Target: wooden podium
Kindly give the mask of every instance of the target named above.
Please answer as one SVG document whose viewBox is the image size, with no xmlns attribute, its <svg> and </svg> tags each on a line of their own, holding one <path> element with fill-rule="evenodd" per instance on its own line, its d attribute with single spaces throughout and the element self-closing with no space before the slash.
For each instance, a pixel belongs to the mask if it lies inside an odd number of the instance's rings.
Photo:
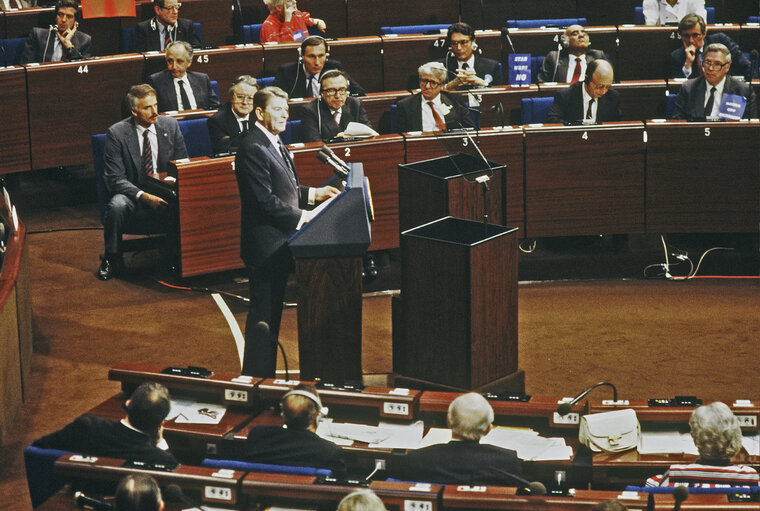
<svg viewBox="0 0 760 511">
<path fill-rule="evenodd" d="M 393 323 L 401 326 L 400 335 L 394 335 L 394 373 L 416 379 L 461 388 L 482 390 L 495 388 L 506 379 L 514 378 L 510 390 L 520 390 L 521 377 L 513 377 L 517 371 L 517 270 L 517 228 L 493 225 L 450 217 L 446 217 L 401 233 L 401 321 Z"/>
<path fill-rule="evenodd" d="M 289 247 L 295 259 L 298 294 L 298 327 L 300 380 L 321 379 L 332 382 L 361 381 L 362 305 L 362 257 L 371 241 L 370 221 L 372 216 L 371 199 L 361 163 L 354 163 L 348 178 L 346 189 L 336 197 L 314 218 L 288 239 Z"/>
</svg>

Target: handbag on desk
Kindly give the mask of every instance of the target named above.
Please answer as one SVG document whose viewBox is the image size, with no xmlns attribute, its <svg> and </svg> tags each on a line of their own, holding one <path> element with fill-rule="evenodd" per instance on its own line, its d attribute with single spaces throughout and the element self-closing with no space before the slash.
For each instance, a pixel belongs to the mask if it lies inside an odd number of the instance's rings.
<svg viewBox="0 0 760 511">
<path fill-rule="evenodd" d="M 640 425 L 635 412 L 632 408 L 607 412 L 583 415 L 580 422 L 579 437 L 580 442 L 595 452 L 619 452 L 634 448 L 638 445 L 640 434 Z"/>
</svg>

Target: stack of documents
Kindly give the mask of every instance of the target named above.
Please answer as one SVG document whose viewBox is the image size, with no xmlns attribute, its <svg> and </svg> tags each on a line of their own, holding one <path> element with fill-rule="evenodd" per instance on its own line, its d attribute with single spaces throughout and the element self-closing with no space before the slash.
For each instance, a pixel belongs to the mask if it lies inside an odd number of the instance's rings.
<svg viewBox="0 0 760 511">
<path fill-rule="evenodd" d="M 641 454 L 674 454 L 699 455 L 690 433 L 680 433 L 677 431 L 642 431 L 638 452 Z"/>
<path fill-rule="evenodd" d="M 408 425 L 379 422 L 378 426 L 349 423 L 335 423 L 330 420 L 320 421 L 317 431 L 318 435 L 339 445 L 351 445 L 355 441 L 367 443 L 370 447 L 383 448 L 398 448 L 403 449 L 416 448 L 422 439 L 424 425 L 421 420 Z"/>
</svg>

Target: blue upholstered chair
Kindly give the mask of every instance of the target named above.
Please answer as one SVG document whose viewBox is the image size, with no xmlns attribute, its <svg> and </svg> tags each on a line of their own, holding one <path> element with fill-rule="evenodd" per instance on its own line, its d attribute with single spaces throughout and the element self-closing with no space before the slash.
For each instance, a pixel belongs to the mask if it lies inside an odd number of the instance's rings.
<svg viewBox="0 0 760 511">
<path fill-rule="evenodd" d="M 189 119 L 178 121 L 179 126 L 183 136 L 189 157 L 208 156 L 212 155 L 212 146 L 207 126 L 208 118 L 204 117 L 203 118 Z"/>
<path fill-rule="evenodd" d="M 563 28 L 575 24 L 583 26 L 587 25 L 587 18 L 560 18 L 558 19 L 542 19 L 520 20 L 507 20 L 505 25 L 509 28 L 538 28 L 551 26 L 555 26 Z"/>
<path fill-rule="evenodd" d="M 242 25 L 242 33 L 243 43 L 248 44 L 254 43 L 256 44 L 260 43 L 260 36 L 262 24 L 252 24 L 248 25 Z"/>
<path fill-rule="evenodd" d="M 36 508 L 63 487 L 65 481 L 59 476 L 55 474 L 53 469 L 55 461 L 60 457 L 66 454 L 72 454 L 68 451 L 52 449 L 45 449 L 32 446 L 27 446 L 24 451 L 24 456 L 26 475 L 32 506 Z"/>
<path fill-rule="evenodd" d="M 441 33 L 441 31 L 446 31 L 451 24 L 428 24 L 424 25 L 415 25 L 393 26 L 385 26 L 381 27 L 380 32 L 381 35 L 388 35 L 393 34 L 397 35 L 408 34 L 420 34 Z"/>
<path fill-rule="evenodd" d="M 26 38 L 16 38 L 0 39 L 0 44 L 3 48 L 1 61 L 4 66 L 10 66 L 19 65 L 20 58 L 25 44 Z"/>
<path fill-rule="evenodd" d="M 533 124 L 545 122 L 548 112 L 553 104 L 554 98 L 552 97 L 539 97 L 535 98 L 525 98 L 521 100 L 521 106 L 522 120 L 523 124 Z"/>
<path fill-rule="evenodd" d="M 675 105 L 675 101 L 678 95 L 671 93 L 666 95 L 666 102 L 665 111 L 666 119 L 672 119 L 673 117 Z"/>
<path fill-rule="evenodd" d="M 689 487 L 689 494 L 760 494 L 760 486 L 747 487 L 733 486 L 723 486 L 721 487 L 709 487 L 705 488 L 701 487 Z M 624 490 L 641 493 L 666 494 L 672 494 L 676 487 L 672 486 L 668 487 L 661 487 L 657 486 L 653 487 L 628 485 Z"/>
<path fill-rule="evenodd" d="M 635 6 L 634 9 L 634 23 L 637 25 L 645 25 L 645 19 L 643 14 L 643 10 L 642 6 Z M 711 24 L 715 23 L 715 7 L 706 7 L 706 14 L 707 16 L 706 23 Z"/>
<path fill-rule="evenodd" d="M 274 76 L 267 76 L 269 77 L 264 77 L 258 78 L 256 79 L 258 87 L 262 88 L 275 85 L 274 84 L 275 78 Z"/>
<path fill-rule="evenodd" d="M 537 77 L 540 70 L 542 66 L 545 56 L 538 56 L 536 57 L 531 57 L 531 78 L 533 83 L 538 83 Z"/>
<path fill-rule="evenodd" d="M 330 470 L 311 467 L 291 466 L 248 462 L 232 460 L 223 460 L 206 458 L 201 462 L 201 466 L 215 468 L 229 469 L 246 472 L 260 472 L 299 475 L 322 476 L 331 477 L 334 473 Z"/>
</svg>

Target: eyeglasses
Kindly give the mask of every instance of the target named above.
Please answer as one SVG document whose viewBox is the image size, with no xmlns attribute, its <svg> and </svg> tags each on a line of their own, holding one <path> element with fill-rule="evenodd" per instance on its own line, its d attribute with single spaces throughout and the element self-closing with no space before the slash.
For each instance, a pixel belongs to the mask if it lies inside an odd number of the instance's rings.
<svg viewBox="0 0 760 511">
<path fill-rule="evenodd" d="M 327 95 L 330 96 L 343 95 L 347 94 L 348 90 L 347 88 L 331 88 L 329 89 L 323 89 L 322 92 Z"/>
<path fill-rule="evenodd" d="M 452 47 L 465 46 L 471 43 L 471 39 L 466 39 L 464 40 L 451 40 L 450 44 Z"/>
<path fill-rule="evenodd" d="M 160 6 L 160 8 L 165 10 L 172 11 L 176 11 L 178 12 L 182 4 L 180 3 L 176 3 L 178 4 L 175 4 L 167 6 Z"/>
<path fill-rule="evenodd" d="M 420 85 L 422 86 L 437 87 L 442 85 L 442 83 L 434 80 L 432 80 L 420 78 L 419 81 Z"/>
<path fill-rule="evenodd" d="M 706 60 L 704 60 L 702 64 L 703 67 L 707 69 L 715 70 L 719 70 L 726 66 L 729 62 L 723 63 Z"/>
<path fill-rule="evenodd" d="M 700 33 L 681 33 L 680 35 L 682 39 L 690 40 L 693 39 L 698 39 L 704 36 L 704 34 Z"/>
<path fill-rule="evenodd" d="M 241 95 L 233 92 L 233 96 L 235 100 L 240 102 L 247 103 L 253 103 L 254 101 L 254 96 L 250 95 Z"/>
</svg>

